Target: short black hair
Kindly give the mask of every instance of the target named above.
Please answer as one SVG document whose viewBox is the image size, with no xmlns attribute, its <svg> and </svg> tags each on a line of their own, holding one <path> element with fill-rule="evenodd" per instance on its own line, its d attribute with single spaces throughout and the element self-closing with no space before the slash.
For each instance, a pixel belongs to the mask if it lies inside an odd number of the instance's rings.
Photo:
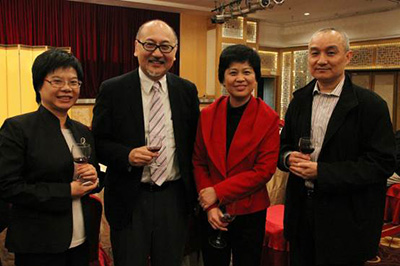
<svg viewBox="0 0 400 266">
<path fill-rule="evenodd" d="M 223 50 L 220 56 L 219 62 L 218 75 L 219 82 L 222 84 L 224 81 L 224 76 L 226 69 L 228 69 L 232 63 L 238 62 L 243 63 L 247 62 L 253 69 L 255 73 L 256 79 L 258 82 L 261 77 L 261 67 L 260 58 L 257 52 L 251 48 L 244 45 L 239 44 L 237 45 L 233 45 L 229 46 Z"/>
<path fill-rule="evenodd" d="M 39 55 L 35 60 L 32 67 L 32 72 L 33 84 L 36 95 L 36 102 L 40 104 L 41 100 L 39 91 L 43 85 L 45 78 L 49 73 L 53 73 L 56 69 L 61 68 L 65 69 L 70 67 L 74 68 L 77 73 L 78 80 L 83 81 L 83 70 L 81 64 L 77 58 L 73 54 L 63 50 L 55 48 L 51 49 L 46 51 Z"/>
</svg>

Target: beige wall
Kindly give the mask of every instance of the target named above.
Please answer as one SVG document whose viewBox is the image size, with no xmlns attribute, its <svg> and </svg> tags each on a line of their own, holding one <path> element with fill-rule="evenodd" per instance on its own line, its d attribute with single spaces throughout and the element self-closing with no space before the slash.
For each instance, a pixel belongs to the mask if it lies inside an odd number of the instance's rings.
<svg viewBox="0 0 400 266">
<path fill-rule="evenodd" d="M 34 59 L 41 53 L 48 49 L 46 46 L 32 47 L 28 46 L 16 45 L 14 46 L 0 46 L 0 124 L 2 124 L 6 118 L 36 110 L 38 106 L 35 100 L 35 93 L 33 87 L 31 69 Z"/>
<path fill-rule="evenodd" d="M 191 81 L 196 84 L 199 97 L 200 97 L 206 94 L 206 80 L 207 46 L 207 17 L 182 13 L 181 15 L 180 28 L 180 39 L 179 43 L 180 53 L 180 76 Z"/>
<path fill-rule="evenodd" d="M 34 111 L 38 108 L 38 106 L 35 100 L 35 92 L 33 88 L 32 74 L 31 71 L 32 65 L 36 57 L 48 49 L 48 46 L 31 46 L 19 45 L 1 46 L 0 44 L 0 124 L 1 126 L 6 118 Z M 65 48 L 60 48 L 68 51 L 71 49 L 67 47 Z"/>
<path fill-rule="evenodd" d="M 393 38 L 397 38 L 400 37 L 400 29 L 398 21 L 400 14 L 400 9 L 397 9 L 389 11 L 335 19 L 326 19 L 319 21 L 304 23 L 290 23 L 282 26 L 263 22 L 260 23 L 260 35 L 259 43 L 261 46 L 274 47 L 291 47 L 307 45 L 308 42 L 313 32 L 326 27 L 335 27 L 344 30 L 348 35 L 351 41 L 374 40 Z"/>
</svg>

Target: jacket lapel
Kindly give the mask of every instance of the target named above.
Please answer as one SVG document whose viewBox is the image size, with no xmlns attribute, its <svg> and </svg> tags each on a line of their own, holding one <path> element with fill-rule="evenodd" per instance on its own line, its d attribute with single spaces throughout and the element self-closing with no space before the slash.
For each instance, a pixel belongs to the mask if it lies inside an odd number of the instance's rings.
<svg viewBox="0 0 400 266">
<path fill-rule="evenodd" d="M 333 112 L 329 121 L 323 144 L 322 150 L 346 119 L 347 113 L 356 106 L 358 105 L 358 101 L 354 93 L 350 79 L 346 75 L 346 79 L 344 84 L 343 89 L 338 102 Z"/>
<path fill-rule="evenodd" d="M 142 145 L 146 144 L 145 143 L 145 132 L 144 125 L 143 108 L 141 88 L 138 69 L 137 69 L 132 72 L 126 85 L 126 90 L 127 100 L 130 101 L 131 116 L 133 120 L 130 126 L 134 128 L 134 132 L 136 132 L 136 137 L 140 139 Z"/>
<path fill-rule="evenodd" d="M 216 102 L 205 109 L 202 113 L 200 118 L 201 120 L 203 137 L 208 154 L 211 160 L 222 176 L 226 177 L 226 127 L 227 105 L 227 97 L 220 97 Z"/>
<path fill-rule="evenodd" d="M 174 80 L 174 77 L 168 73 L 167 72 L 167 77 L 168 95 L 170 103 L 171 115 L 172 122 L 173 124 L 174 136 L 176 145 L 179 146 L 180 143 L 184 143 L 185 142 L 180 142 L 181 138 L 181 130 L 179 130 L 179 125 L 183 125 L 183 123 L 180 123 L 181 119 L 181 108 L 180 108 L 182 104 L 179 100 L 179 88 Z"/>
<path fill-rule="evenodd" d="M 262 112 L 259 112 L 261 108 L 258 100 L 252 96 L 241 118 L 238 126 L 233 138 L 228 155 L 227 162 L 227 171 L 228 171 L 241 162 L 253 151 L 255 150 L 262 139 L 265 135 L 265 131 L 269 129 L 269 125 L 265 125 L 265 118 Z"/>
<path fill-rule="evenodd" d="M 313 92 L 314 88 L 316 81 L 317 80 L 314 80 L 305 87 L 304 90 L 298 91 L 300 94 L 299 93 L 300 102 L 301 102 L 299 106 L 299 114 L 298 121 L 301 127 L 299 132 L 300 132 L 299 138 L 302 137 L 310 137 L 311 135 L 311 122 L 312 112 Z M 297 93 L 296 91 L 295 94 Z"/>
</svg>

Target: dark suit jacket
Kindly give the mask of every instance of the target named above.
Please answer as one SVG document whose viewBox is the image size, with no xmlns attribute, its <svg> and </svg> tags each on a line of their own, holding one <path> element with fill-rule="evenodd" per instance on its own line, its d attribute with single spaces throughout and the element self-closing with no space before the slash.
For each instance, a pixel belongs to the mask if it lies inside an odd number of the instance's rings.
<svg viewBox="0 0 400 266">
<path fill-rule="evenodd" d="M 131 221 L 132 203 L 135 199 L 136 191 L 141 179 L 143 167 L 129 167 L 128 156 L 132 149 L 145 145 L 145 138 L 141 88 L 138 69 L 128 73 L 103 82 L 94 108 L 93 127 L 99 161 L 107 166 L 105 189 L 105 212 L 110 225 L 115 228 L 123 228 Z M 196 192 L 193 177 L 191 160 L 199 111 L 199 103 L 197 95 L 197 90 L 194 84 L 171 73 L 167 73 L 168 90 L 172 116 L 178 161 L 181 177 L 185 187 L 188 210 L 192 208 L 196 201 Z"/>
<path fill-rule="evenodd" d="M 9 215 L 9 211 L 10 205 L 2 200 L 0 200 L 0 233 L 6 228 L 8 227 Z"/>
<path fill-rule="evenodd" d="M 260 99 L 251 98 L 242 116 L 232 142 L 227 156 L 226 151 L 227 104 L 229 97 L 222 97 L 202 111 L 199 124 L 193 160 L 195 177 L 198 191 L 208 187 L 214 187 L 220 202 L 224 204 L 235 201 L 235 213 L 239 215 L 252 213 L 266 209 L 269 205 L 269 199 L 265 185 L 271 178 L 275 171 L 279 149 L 278 115 Z"/>
<path fill-rule="evenodd" d="M 385 198 L 386 179 L 393 173 L 395 164 L 394 157 L 394 136 L 386 102 L 375 93 L 352 84 L 350 78 L 346 77 L 342 93 L 330 119 L 320 155 L 318 161 L 318 175 L 315 185 L 315 243 L 317 263 L 328 264 L 339 264 L 370 259 L 376 255 L 382 227 Z M 300 136 L 310 136 L 312 101 L 312 93 L 316 79 L 305 87 L 296 91 L 287 111 L 285 125 L 281 133 L 281 147 L 279 165 L 280 170 L 289 171 L 284 166 L 282 157 L 285 152 L 298 150 L 297 145 Z M 285 235 L 289 240 L 302 229 L 298 227 L 299 211 L 306 194 L 303 179 L 290 173 L 288 180 L 285 207 Z"/>
<path fill-rule="evenodd" d="M 7 231 L 6 246 L 11 252 L 26 253 L 57 253 L 65 251 L 69 248 L 72 236 L 72 202 L 70 186 L 73 176 L 74 167 L 69 148 L 61 132 L 59 119 L 41 105 L 37 111 L 7 119 L 0 130 L 0 196 L 6 201 L 12 203 L 9 226 Z M 88 128 L 78 122 L 68 119 L 66 124 L 72 132 L 75 140 L 79 141 L 82 136 L 87 142 L 94 146 L 93 138 Z M 87 226 L 90 222 L 86 204 L 88 195 L 81 199 L 85 223 L 86 234 L 89 241 L 92 233 L 91 227 Z M 90 161 L 93 165 L 97 165 L 94 151 Z"/>
</svg>

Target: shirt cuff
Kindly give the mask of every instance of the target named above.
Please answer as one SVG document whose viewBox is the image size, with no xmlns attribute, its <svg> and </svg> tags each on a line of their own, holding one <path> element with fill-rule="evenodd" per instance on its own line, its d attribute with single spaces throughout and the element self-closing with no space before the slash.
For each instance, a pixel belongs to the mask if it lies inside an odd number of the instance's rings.
<svg viewBox="0 0 400 266">
<path fill-rule="evenodd" d="M 212 204 L 212 205 L 208 207 L 205 211 L 207 212 L 212 209 L 215 208 L 219 207 L 218 206 L 217 204 Z"/>
<path fill-rule="evenodd" d="M 290 165 L 288 163 L 288 159 L 290 155 L 292 152 L 293 151 L 289 151 L 285 153 L 284 152 L 283 159 L 283 163 L 286 168 L 289 169 Z"/>
</svg>

